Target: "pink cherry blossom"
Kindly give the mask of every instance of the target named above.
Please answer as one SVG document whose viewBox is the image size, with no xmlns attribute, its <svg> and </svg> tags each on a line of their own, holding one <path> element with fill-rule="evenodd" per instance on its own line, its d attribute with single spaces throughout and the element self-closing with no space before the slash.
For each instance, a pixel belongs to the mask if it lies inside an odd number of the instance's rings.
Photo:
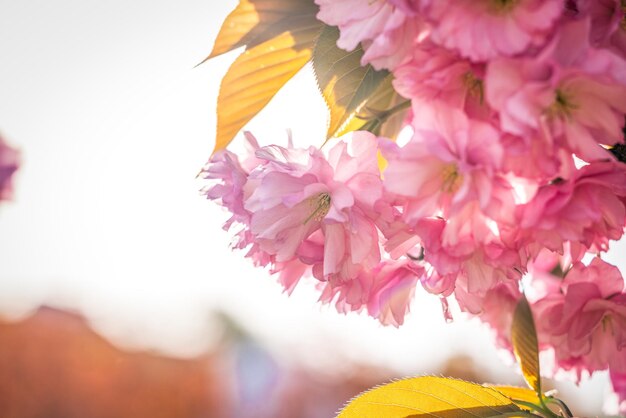
<svg viewBox="0 0 626 418">
<path fill-rule="evenodd" d="M 423 24 L 412 10 L 414 6 L 404 1 L 400 8 L 385 0 L 370 1 L 366 0 L 351 0 L 345 1 L 323 0 L 314 0 L 320 7 L 317 18 L 329 25 L 338 26 L 340 30 L 340 37 L 337 43 L 338 47 L 351 52 L 361 43 L 365 51 L 362 61 L 363 65 L 370 63 L 377 69 L 387 68 L 391 69 L 408 58 L 412 44 L 411 40 L 417 38 L 422 29 Z"/>
<path fill-rule="evenodd" d="M 340 142 L 329 151 L 328 159 L 317 149 L 289 149 L 276 146 L 260 148 L 256 155 L 267 162 L 251 172 L 246 187 L 247 198 L 243 207 L 251 213 L 250 230 L 254 241 L 261 250 L 275 257 L 276 262 L 286 262 L 305 252 L 309 263 L 317 265 L 313 271 L 319 273 L 318 278 L 325 280 L 335 276 L 346 279 L 354 277 L 360 269 L 373 267 L 380 261 L 378 229 L 370 215 L 377 200 L 382 197 L 382 186 L 377 165 L 376 141 L 372 134 L 364 132 L 354 135 L 350 150 L 345 142 Z M 316 245 L 308 239 L 320 230 L 324 245 Z"/>
<path fill-rule="evenodd" d="M 512 350 L 511 338 L 510 333 L 515 309 L 521 297 L 521 293 L 516 282 L 510 281 L 500 283 L 488 291 L 485 295 L 482 302 L 482 312 L 479 317 L 480 320 L 488 324 L 496 334 L 496 342 L 500 347 Z"/>
<path fill-rule="evenodd" d="M 411 302 L 413 298 L 416 284 L 423 272 L 423 267 L 412 261 L 406 259 L 399 261 L 388 261 L 382 262 L 371 270 L 363 270 L 352 280 L 333 282 L 329 281 L 324 286 L 320 300 L 325 303 L 335 302 L 338 311 L 344 313 L 366 309 L 369 315 L 378 319 L 384 325 L 391 325 L 398 327 L 403 324 L 405 315 L 409 312 Z"/>
<path fill-rule="evenodd" d="M 622 131 L 626 109 L 626 86 L 623 79 L 626 63 L 609 52 L 596 50 L 588 45 L 589 21 L 583 20 L 563 24 L 554 40 L 538 58 L 516 59 L 497 59 L 488 64 L 485 82 L 487 103 L 500 112 L 500 126 L 504 131 L 518 136 L 543 139 L 541 146 L 550 154 L 555 154 L 555 147 L 563 146 L 587 161 L 607 158 L 607 152 L 599 144 L 611 145 L 623 142 Z"/>
<path fill-rule="evenodd" d="M 411 52 L 411 59 L 395 68 L 393 72 L 394 76 L 393 86 L 398 93 L 407 98 L 411 99 L 415 98 L 427 101 L 438 99 L 457 107 L 463 107 L 467 96 L 475 96 L 482 101 L 482 82 L 477 74 L 481 68 L 461 58 L 454 52 L 441 47 L 429 41 L 417 43 Z"/>
<path fill-rule="evenodd" d="M 591 31 L 591 40 L 594 46 L 605 47 L 625 58 L 626 58 L 626 6 L 622 0 L 582 0 L 579 7 L 584 12 L 590 15 L 592 24 Z"/>
<path fill-rule="evenodd" d="M 390 4 L 400 9 L 408 15 L 417 15 L 420 11 L 422 4 L 425 0 L 387 0 Z"/>
<path fill-rule="evenodd" d="M 305 278 L 313 278 L 323 303 L 333 304 L 340 313 L 364 311 L 386 325 L 401 326 L 409 310 L 417 284 L 441 299 L 447 316 L 447 303 L 456 301 L 463 312 L 476 316 L 495 330 L 498 345 L 512 350 L 510 332 L 513 313 L 523 291 L 530 301 L 539 333 L 540 349 L 553 354 L 557 367 L 578 375 L 609 368 L 615 391 L 626 406 L 626 294 L 620 270 L 599 258 L 613 240 L 621 240 L 626 228 L 626 167 L 613 147 L 623 145 L 626 108 L 626 23 L 624 0 L 344 0 L 314 0 L 319 7 L 318 19 L 339 29 L 338 47 L 350 51 L 363 48 L 361 64 L 391 70 L 394 91 L 410 101 L 410 112 L 403 122 L 411 138 L 402 145 L 361 131 L 329 148 L 262 147 L 247 133 L 251 155 L 241 158 L 226 150 L 216 153 L 201 174 L 212 183 L 202 192 L 232 213 L 224 228 L 238 226 L 234 247 L 247 250 L 246 256 L 275 275 L 288 294 Z M 378 156 L 379 151 L 387 162 L 381 175 Z M 590 253 L 598 256 L 587 264 Z"/>
<path fill-rule="evenodd" d="M 530 0 L 508 1 L 480 0 L 439 0 L 429 2 L 426 13 L 433 22 L 432 40 L 447 48 L 457 50 L 463 56 L 475 61 L 485 61 L 500 56 L 512 56 L 526 52 L 529 48 L 541 45 L 546 39 L 563 9 L 562 0 Z"/>
<path fill-rule="evenodd" d="M 389 163 L 384 175 L 386 190 L 404 199 L 404 219 L 410 226 L 423 217 L 439 216 L 450 218 L 462 211 L 468 203 L 477 202 L 480 210 L 498 217 L 512 219 L 511 188 L 497 172 L 501 164 L 503 152 L 497 130 L 487 123 L 470 119 L 460 110 L 441 103 L 413 102 L 414 113 L 413 126 L 416 132 L 410 142 L 401 148 L 391 143 L 382 142 L 382 150 Z"/>
<path fill-rule="evenodd" d="M 533 307 L 537 320 L 540 341 L 553 345 L 558 365 L 567 370 L 574 370 L 580 378 L 582 370 L 591 372 L 622 364 L 626 346 L 626 295 L 623 291 L 624 283 L 621 274 L 617 268 L 596 257 L 588 266 L 578 262 L 568 271 L 557 292 L 553 292 L 536 302 Z"/>
<path fill-rule="evenodd" d="M 236 154 L 224 149 L 217 151 L 209 160 L 198 175 L 210 183 L 200 191 L 209 199 L 217 201 L 232 214 L 231 218 L 227 221 L 223 228 L 227 230 L 235 223 L 249 225 L 251 213 L 244 208 L 244 187 L 247 182 L 250 171 L 264 162 L 255 157 L 254 153 L 260 148 L 256 139 L 251 133 L 245 132 L 247 154 L 241 161 Z M 247 245 L 244 238 L 243 248 Z"/>
<path fill-rule="evenodd" d="M 419 237 L 424 253 L 423 258 L 432 268 L 426 270 L 421 282 L 425 289 L 431 293 L 446 297 L 453 294 L 462 310 L 474 314 L 484 313 L 483 302 L 490 290 L 503 283 L 515 286 L 521 276 L 520 271 L 525 270 L 525 261 L 518 250 L 506 246 L 494 235 L 482 237 L 483 242 L 473 235 L 481 227 L 473 228 L 471 224 L 465 229 L 451 233 L 449 239 L 445 236 L 449 223 L 439 217 L 420 220 L 414 230 Z"/>
<path fill-rule="evenodd" d="M 501 142 L 506 151 L 503 157 L 503 171 L 510 171 L 520 178 L 523 178 L 538 185 L 546 183 L 556 178 L 569 178 L 575 170 L 575 161 L 571 152 L 565 148 L 551 145 L 539 136 L 529 135 L 521 136 L 503 133 Z"/>
<path fill-rule="evenodd" d="M 593 163 L 581 168 L 569 179 L 557 181 L 540 188 L 534 198 L 528 204 L 518 207 L 519 226 L 530 241 L 537 242 L 551 250 L 561 252 L 564 242 L 581 243 L 588 248 L 593 247 L 599 250 L 607 250 L 609 239 L 618 240 L 623 236 L 626 219 L 626 165 L 617 162 L 607 161 Z"/>
</svg>

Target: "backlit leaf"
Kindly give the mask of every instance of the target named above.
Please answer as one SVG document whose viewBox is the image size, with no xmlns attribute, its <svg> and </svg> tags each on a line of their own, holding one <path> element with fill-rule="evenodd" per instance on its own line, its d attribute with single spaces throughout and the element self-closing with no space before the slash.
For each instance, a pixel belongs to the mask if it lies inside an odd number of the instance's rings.
<svg viewBox="0 0 626 418">
<path fill-rule="evenodd" d="M 523 403 L 528 403 L 540 406 L 541 402 L 536 392 L 530 389 L 526 388 L 507 386 L 489 386 L 515 402 L 520 401 Z M 520 408 L 527 410 L 532 409 L 527 406 L 516 403 Z"/>
<path fill-rule="evenodd" d="M 426 376 L 397 381 L 375 388 L 360 395 L 352 400 L 338 416 L 338 418 L 407 418 L 430 417 L 450 418 L 465 417 L 496 417 L 505 414 L 512 417 L 517 411 L 521 416 L 525 416 L 523 411 L 519 408 L 507 397 L 493 389 L 476 384 L 454 379 Z"/>
<path fill-rule="evenodd" d="M 368 97 L 355 112 L 353 117 L 336 133 L 336 136 L 341 136 L 349 132 L 360 130 L 367 130 L 377 135 L 395 140 L 402 127 L 407 112 L 410 105 L 410 101 L 404 98 L 397 93 L 392 85 L 393 75 L 388 75 L 380 84 L 373 94 Z"/>
<path fill-rule="evenodd" d="M 514 314 L 511 332 L 514 351 L 516 357 L 521 367 L 523 376 L 530 387 L 541 397 L 541 386 L 538 347 L 538 343 L 536 330 L 530 306 L 524 295 L 516 307 Z"/>
<path fill-rule="evenodd" d="M 390 105 L 390 110 L 394 110 L 383 123 L 379 132 L 378 135 L 384 137 L 394 140 L 396 140 L 400 132 L 405 126 L 405 122 L 410 106 L 410 101 L 408 101 L 396 93 L 392 98 Z"/>
<path fill-rule="evenodd" d="M 287 32 L 281 34 L 265 42 L 246 50 L 233 63 L 221 83 L 217 107 L 217 132 L 214 152 L 227 146 L 240 129 L 259 112 L 284 85 L 291 78 L 310 60 L 313 47 L 318 36 L 321 24 L 314 19 Z"/>
<path fill-rule="evenodd" d="M 330 118 L 327 136 L 332 137 L 336 135 L 344 125 L 367 100 L 375 91 L 388 74 L 388 71 L 376 71 L 369 65 L 361 67 L 362 48 L 358 47 L 352 52 L 345 51 L 337 47 L 336 42 L 339 36 L 337 27 L 325 26 L 315 46 L 313 57 L 313 67 L 318 85 L 329 109 Z"/>
<path fill-rule="evenodd" d="M 223 23 L 217 37 L 212 51 L 205 61 L 216 56 L 245 45 L 250 48 L 267 41 L 283 33 L 299 27 L 303 23 L 309 22 L 315 18 L 318 8 L 312 0 L 240 0 L 238 5 L 227 17 Z"/>
</svg>

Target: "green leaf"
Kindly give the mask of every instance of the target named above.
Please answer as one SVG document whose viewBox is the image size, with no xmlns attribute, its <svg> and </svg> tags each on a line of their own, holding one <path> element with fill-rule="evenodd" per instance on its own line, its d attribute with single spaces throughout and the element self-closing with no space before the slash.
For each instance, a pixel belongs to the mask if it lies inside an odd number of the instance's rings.
<svg viewBox="0 0 626 418">
<path fill-rule="evenodd" d="M 340 130 L 354 115 L 370 97 L 389 73 L 385 71 L 376 71 L 369 65 L 361 67 L 361 58 L 364 52 L 360 46 L 350 53 L 337 47 L 336 43 L 339 36 L 339 30 L 335 27 L 325 26 L 322 31 L 316 44 L 313 54 L 313 67 L 319 88 L 329 109 L 330 117 L 327 138 L 335 136 Z"/>
<path fill-rule="evenodd" d="M 507 386 L 494 386 L 488 385 L 493 389 L 504 395 L 510 399 L 514 402 L 521 408 L 527 410 L 534 409 L 527 406 L 527 404 L 532 404 L 541 407 L 541 401 L 539 397 L 536 392 L 530 389 L 526 388 Z M 518 403 L 522 401 L 522 404 Z"/>
<path fill-rule="evenodd" d="M 393 75 L 388 75 L 380 84 L 373 94 L 368 97 L 356 111 L 354 115 L 336 134 L 336 136 L 341 136 L 349 132 L 360 130 L 367 130 L 377 135 L 386 137 L 395 140 L 402 127 L 407 113 L 410 106 L 410 101 L 404 98 L 397 93 L 393 87 L 392 83 L 393 79 Z"/>
<path fill-rule="evenodd" d="M 212 52 L 203 62 L 211 58 L 245 45 L 250 48 L 267 41 L 285 32 L 298 28 L 301 24 L 309 22 L 315 18 L 318 8 L 312 0 L 240 0 L 238 5 L 226 18 L 217 36 Z"/>
<path fill-rule="evenodd" d="M 526 413 L 519 408 L 507 397 L 491 388 L 459 380 L 439 377 L 426 376 L 396 381 L 370 390 L 352 400 L 338 416 L 338 418 L 407 418 L 430 417 L 450 418 L 463 417 L 495 417 L 507 414 L 506 416 L 526 416 Z"/>
<path fill-rule="evenodd" d="M 396 93 L 391 100 L 391 106 L 388 112 L 391 112 L 383 123 L 379 132 L 378 135 L 394 140 L 396 140 L 400 132 L 405 126 L 405 122 L 411 103 Z"/>
<path fill-rule="evenodd" d="M 217 107 L 217 132 L 214 152 L 226 147 L 243 126 L 257 114 L 285 84 L 289 80 L 310 60 L 313 48 L 322 24 L 313 17 L 300 23 L 300 25 L 269 40 L 246 50 L 233 63 L 221 83 Z"/>
<path fill-rule="evenodd" d="M 530 306 L 524 295 L 516 307 L 514 314 L 511 332 L 514 353 L 521 367 L 524 378 L 530 387 L 541 397 L 541 385 L 538 349 L 538 340 L 535 325 Z"/>
</svg>

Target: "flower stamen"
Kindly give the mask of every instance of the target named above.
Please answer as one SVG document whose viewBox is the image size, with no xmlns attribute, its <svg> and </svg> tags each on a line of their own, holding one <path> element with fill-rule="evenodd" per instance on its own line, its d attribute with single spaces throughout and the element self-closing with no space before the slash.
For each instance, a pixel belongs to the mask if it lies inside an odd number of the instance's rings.
<svg viewBox="0 0 626 418">
<path fill-rule="evenodd" d="M 443 169 L 442 174 L 443 180 L 441 188 L 443 192 L 450 193 L 454 193 L 460 188 L 462 180 L 462 175 L 458 171 L 458 167 L 454 164 L 449 164 Z"/>
<path fill-rule="evenodd" d="M 498 12 L 505 12 L 511 10 L 518 2 L 518 0 L 490 0 L 490 5 L 493 11 Z"/>
<path fill-rule="evenodd" d="M 477 77 L 472 71 L 467 71 L 463 76 L 463 82 L 470 96 L 476 97 L 479 99 L 479 103 L 482 104 L 484 97 L 484 87 L 483 80 Z"/>
<path fill-rule="evenodd" d="M 330 207 L 331 200 L 331 196 L 327 193 L 320 193 L 319 195 L 309 198 L 309 202 L 313 209 L 312 213 L 304 220 L 303 224 L 305 224 L 312 220 L 319 222 L 328 214 Z"/>
<path fill-rule="evenodd" d="M 559 117 L 570 118 L 573 110 L 575 110 L 578 106 L 572 101 L 570 96 L 561 89 L 557 89 L 555 92 L 555 99 L 553 103 L 545 110 L 547 114 L 552 117 Z"/>
<path fill-rule="evenodd" d="M 611 320 L 611 316 L 607 315 L 602 318 L 602 329 L 606 334 L 607 330 L 607 328 L 611 335 L 615 335 L 612 322 Z"/>
</svg>

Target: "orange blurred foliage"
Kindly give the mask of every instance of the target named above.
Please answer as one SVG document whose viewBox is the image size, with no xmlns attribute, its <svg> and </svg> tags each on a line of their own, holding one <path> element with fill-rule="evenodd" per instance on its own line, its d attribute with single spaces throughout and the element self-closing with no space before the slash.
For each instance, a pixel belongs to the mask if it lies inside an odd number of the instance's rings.
<svg viewBox="0 0 626 418">
<path fill-rule="evenodd" d="M 215 374 L 211 369 L 211 356 L 189 360 L 173 359 L 149 353 L 132 353 L 119 350 L 89 328 L 85 320 L 80 316 L 48 308 L 41 308 L 35 315 L 19 323 L 0 323 L 0 417 L 5 418 L 66 418 L 213 417 L 226 417 L 220 401 L 220 389 Z"/>
<path fill-rule="evenodd" d="M 341 374 L 294 365 L 288 367 L 244 333 L 231 332 L 229 337 L 223 339 L 213 352 L 194 359 L 176 359 L 148 352 L 127 352 L 116 347 L 91 329 L 86 320 L 80 315 L 50 308 L 40 308 L 34 315 L 20 322 L 0 322 L 0 418 L 298 418 L 326 418 L 332 416 L 350 399 L 368 388 L 390 379 L 391 373 L 368 365 L 352 364 L 348 360 Z M 234 325 L 223 318 L 227 328 Z"/>
</svg>

